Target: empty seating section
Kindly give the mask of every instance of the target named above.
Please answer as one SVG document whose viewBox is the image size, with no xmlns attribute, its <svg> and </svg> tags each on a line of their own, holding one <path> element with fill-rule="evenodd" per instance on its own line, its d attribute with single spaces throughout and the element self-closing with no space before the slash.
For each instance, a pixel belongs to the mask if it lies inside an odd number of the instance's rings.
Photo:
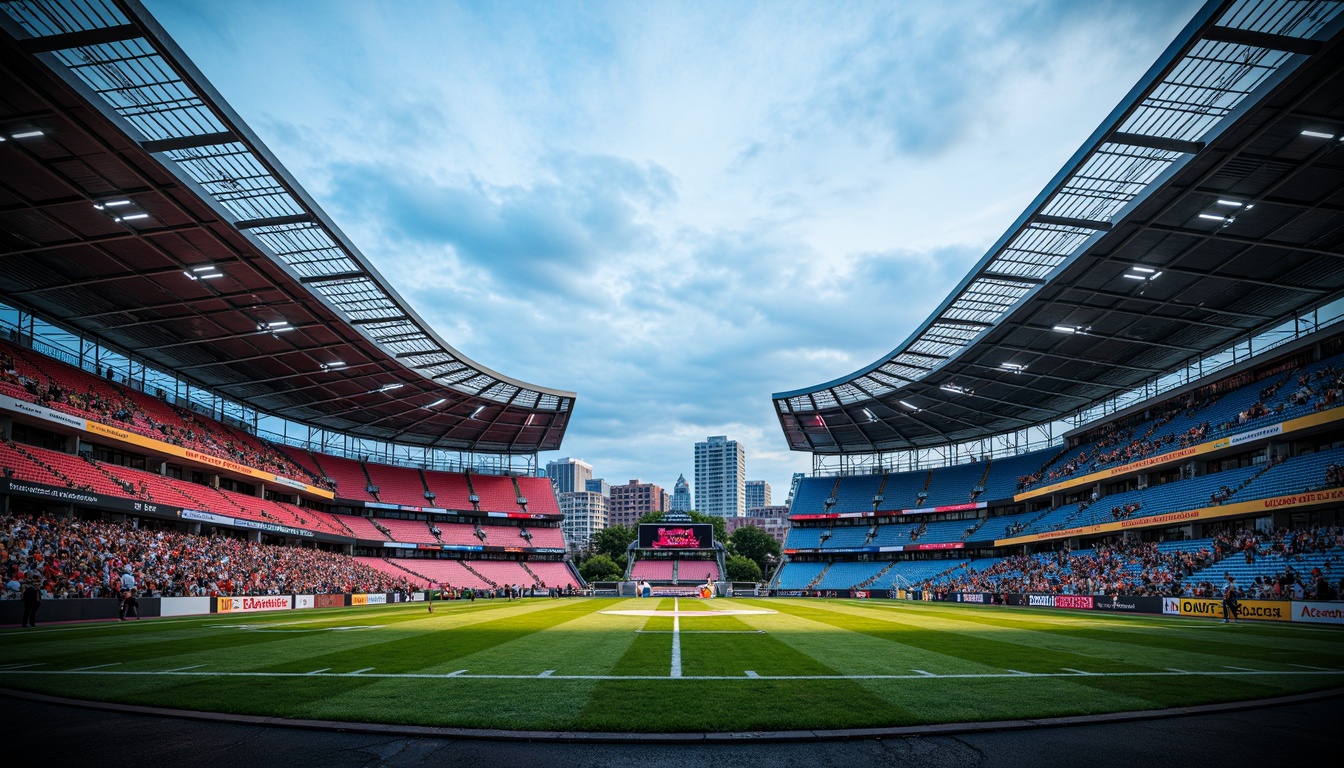
<svg viewBox="0 0 1344 768">
<path fill-rule="evenodd" d="M 913 472 L 893 473 L 887 475 L 883 493 L 884 501 L 878 506 L 882 509 L 906 509 L 919 507 L 919 495 L 929 478 L 929 470 L 918 470 Z"/>
<path fill-rule="evenodd" d="M 575 576 L 566 563 L 554 561 L 543 561 L 541 562 L 529 562 L 528 567 L 547 587 L 580 587 L 579 583 Z"/>
<path fill-rule="evenodd" d="M 535 584 L 534 579 L 518 562 L 494 560 L 474 560 L 465 562 L 467 566 L 478 573 L 484 578 L 498 586 L 512 585 L 516 586 L 529 587 Z"/>
<path fill-rule="evenodd" d="M 851 526 L 835 526 L 831 531 L 831 536 L 822 542 L 822 549 L 839 549 L 864 547 L 868 537 L 869 526 Z"/>
<path fill-rule="evenodd" d="M 439 543 L 431 531 L 428 524 L 424 521 L 386 518 L 379 518 L 378 523 L 387 528 L 393 540 L 400 542 L 434 544 Z"/>
<path fill-rule="evenodd" d="M 426 471 L 424 476 L 430 491 L 436 495 L 432 502 L 425 501 L 424 505 L 445 509 L 464 511 L 473 510 L 473 506 L 469 499 L 470 492 L 465 475 L 456 473 L 449 473 Z"/>
<path fill-rule="evenodd" d="M 657 559 L 650 559 L 638 560 L 634 563 L 631 573 L 631 577 L 636 580 L 669 581 L 673 580 L 674 576 L 675 561 L 671 559 L 661 558 Z"/>
<path fill-rule="evenodd" d="M 529 526 L 528 530 L 532 537 L 530 546 L 538 548 L 564 548 L 565 544 L 562 530 L 557 527 L 535 527 Z"/>
<path fill-rule="evenodd" d="M 795 525 L 788 530 L 784 549 L 814 549 L 821 547 L 821 536 L 826 529 L 819 527 L 802 527 Z"/>
<path fill-rule="evenodd" d="M 703 582 L 707 580 L 719 580 L 720 574 L 717 561 L 713 560 L 696 560 L 678 559 L 677 564 L 677 580 L 682 583 L 695 582 Z"/>
<path fill-rule="evenodd" d="M 1269 469 L 1261 476 L 1253 480 L 1236 497 L 1260 498 L 1286 495 L 1308 490 L 1321 489 L 1325 484 L 1327 466 L 1331 464 L 1344 464 L 1344 449 L 1335 449 L 1296 457 Z"/>
<path fill-rule="evenodd" d="M 461 561 L 449 559 L 402 559 L 398 558 L 394 562 L 409 571 L 420 576 L 435 587 L 446 587 L 480 589 L 487 589 L 492 586 L 463 566 Z"/>
<path fill-rule="evenodd" d="M 378 499 L 366 490 L 368 481 L 359 462 L 340 457 L 322 454 L 319 459 L 321 465 L 336 483 L 335 493 L 337 498 L 361 501 L 378 501 Z M 423 506 L 423 500 L 413 506 Z"/>
<path fill-rule="evenodd" d="M 527 512 L 537 514 L 560 514 L 557 500 L 549 478 L 533 477 L 518 477 L 516 480 L 524 498 L 528 499 Z"/>
<path fill-rule="evenodd" d="M 874 499 L 882 485 L 882 475 L 854 475 L 842 477 L 836 495 L 837 504 L 830 511 L 839 512 L 873 511 Z"/>
<path fill-rule="evenodd" d="M 949 466 L 935 470 L 927 492 L 928 495 L 921 506 L 926 508 L 930 507 L 966 504 L 972 501 L 972 491 L 985 473 L 985 461 L 975 462 Z"/>
<path fill-rule="evenodd" d="M 856 587 L 874 577 L 890 564 L 889 562 L 838 562 L 833 564 L 818 587 L 822 589 L 850 589 Z"/>
<path fill-rule="evenodd" d="M 801 479 L 789 513 L 794 515 L 809 514 L 821 514 L 827 511 L 825 507 L 825 502 L 830 496 L 832 490 L 835 486 L 835 477 L 810 477 Z"/>
<path fill-rule="evenodd" d="M 826 567 L 828 563 L 815 562 L 795 563 L 791 562 L 784 565 L 780 570 L 780 575 L 778 579 L 777 588 L 781 590 L 798 590 L 806 588 Z"/>
<path fill-rule="evenodd" d="M 83 459 L 58 452 L 25 445 L 12 446 L 6 443 L 0 443 L 0 464 L 12 471 L 16 479 L 52 486 L 89 490 L 99 493 L 121 496 L 127 495 L 125 489 Z"/>
<path fill-rule="evenodd" d="M 510 512 L 522 512 L 517 502 L 517 497 L 512 481 L 509 477 L 490 475 L 484 475 L 472 473 L 470 476 L 471 486 L 479 498 L 480 510 L 485 511 Z"/>
<path fill-rule="evenodd" d="M 533 546 L 528 540 L 522 537 L 522 529 L 516 526 L 506 525 L 482 525 L 480 529 L 486 533 L 485 546 L 519 547 L 529 547 Z"/>
<path fill-rule="evenodd" d="M 340 517 L 341 521 L 358 539 L 376 541 L 386 541 L 390 538 L 381 531 L 366 517 L 345 515 Z"/>
<path fill-rule="evenodd" d="M 377 495 L 380 502 L 416 507 L 428 506 L 430 502 L 424 497 L 425 489 L 418 470 L 414 469 L 370 462 L 365 462 L 364 466 L 373 485 L 378 488 Z"/>
<path fill-rule="evenodd" d="M 410 572 L 383 558 L 377 557 L 362 557 L 354 557 L 354 560 L 368 567 L 399 579 L 404 579 L 408 581 L 415 587 L 426 588 L 431 586 L 430 580 L 418 574 Z"/>
</svg>

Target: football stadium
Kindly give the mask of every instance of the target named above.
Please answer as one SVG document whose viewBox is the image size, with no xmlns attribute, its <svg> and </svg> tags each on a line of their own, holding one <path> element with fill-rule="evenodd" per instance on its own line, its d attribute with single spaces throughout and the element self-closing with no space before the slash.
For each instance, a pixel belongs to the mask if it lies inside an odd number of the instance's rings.
<svg viewBox="0 0 1344 768">
<path fill-rule="evenodd" d="M 1344 4 L 1327 0 L 1210 0 L 931 315 L 885 356 L 851 375 L 769 396 L 786 446 L 812 461 L 793 493 L 780 565 L 758 582 L 730 581 L 727 542 L 703 519 L 669 513 L 629 542 L 620 579 L 586 582 L 573 559 L 556 493 L 537 456 L 561 448 L 579 395 L 514 379 L 470 360 L 415 312 L 136 0 L 8 0 L 0 3 L 0 589 L 0 699 L 9 717 L 89 718 L 88 731 L 143 727 L 128 756 L 154 738 L 196 740 L 201 720 L 293 734 L 284 726 L 422 737 L 561 741 L 790 741 L 878 738 L 1131 723 L 1081 740 L 1092 749 L 1149 725 L 1184 717 L 1250 711 L 1217 733 L 1240 742 L 1243 725 L 1301 715 L 1328 737 L 1344 686 L 1344 55 Z"/>
</svg>

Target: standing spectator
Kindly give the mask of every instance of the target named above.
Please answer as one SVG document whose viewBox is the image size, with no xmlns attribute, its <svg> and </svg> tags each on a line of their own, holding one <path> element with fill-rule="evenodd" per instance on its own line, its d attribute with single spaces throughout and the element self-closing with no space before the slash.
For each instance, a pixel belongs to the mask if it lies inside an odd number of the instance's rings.
<svg viewBox="0 0 1344 768">
<path fill-rule="evenodd" d="M 1223 595 L 1222 604 L 1224 618 L 1222 623 L 1229 623 L 1229 615 L 1231 622 L 1236 623 L 1240 607 L 1237 598 L 1237 593 L 1235 585 L 1235 577 L 1228 575 L 1226 584 Z"/>
<path fill-rule="evenodd" d="M 37 580 L 34 576 L 24 588 L 22 597 L 23 605 L 22 628 L 36 627 L 36 614 L 41 602 L 41 593 L 37 585 Z"/>
</svg>

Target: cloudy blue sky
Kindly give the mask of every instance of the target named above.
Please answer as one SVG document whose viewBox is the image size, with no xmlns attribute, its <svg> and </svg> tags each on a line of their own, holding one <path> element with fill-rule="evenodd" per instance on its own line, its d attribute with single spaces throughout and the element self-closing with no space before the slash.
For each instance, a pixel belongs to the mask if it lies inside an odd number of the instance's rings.
<svg viewBox="0 0 1344 768">
<path fill-rule="evenodd" d="M 746 445 L 749 478 L 768 480 L 781 502 L 791 473 L 810 468 L 810 456 L 787 451 L 769 395 L 840 377 L 884 355 L 925 318 L 1146 70 L 1199 6 L 1190 0 L 733 3 L 693 2 L 489 3 L 323 0 L 149 0 L 146 4 L 208 78 L 399 291 L 459 350 L 488 367 L 526 381 L 580 393 L 562 453 L 586 459 L 613 484 L 636 478 L 670 487 L 680 471 L 692 475 L 692 444 L 708 435 L 726 434 Z"/>
</svg>

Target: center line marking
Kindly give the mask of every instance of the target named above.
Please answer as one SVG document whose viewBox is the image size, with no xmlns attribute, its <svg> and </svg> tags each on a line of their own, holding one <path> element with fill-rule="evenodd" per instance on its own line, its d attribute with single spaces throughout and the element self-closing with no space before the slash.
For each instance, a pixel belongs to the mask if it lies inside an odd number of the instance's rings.
<svg viewBox="0 0 1344 768">
<path fill-rule="evenodd" d="M 357 675 L 366 672 L 374 670 L 376 668 L 371 667 L 369 668 L 365 668 L 357 670 L 351 673 L 352 674 Z"/>
<path fill-rule="evenodd" d="M 674 622 L 672 640 L 671 663 L 670 677 L 675 678 L 681 678 L 682 674 L 679 619 L 679 600 L 674 597 Z"/>
<path fill-rule="evenodd" d="M 1251 669 L 1242 667 L 1227 665 L 1223 665 L 1225 668 L 1234 670 L 1251 672 L 1258 671 L 1258 670 Z"/>
<path fill-rule="evenodd" d="M 77 671 L 84 671 L 119 665 L 121 662 L 114 662 L 105 664 L 83 667 L 67 670 L 72 672 Z"/>
<path fill-rule="evenodd" d="M 205 666 L 205 664 L 198 664 L 194 665 L 176 668 L 175 669 L 165 670 L 165 672 L 179 672 L 187 670 L 199 668 Z"/>
<path fill-rule="evenodd" d="M 1306 669 L 1322 671 L 1334 671 L 1324 668 L 1307 665 L 1295 664 L 1289 663 L 1288 666 L 1291 666 Z"/>
<path fill-rule="evenodd" d="M 316 675 L 330 670 L 330 668 L 324 668 L 316 670 L 306 673 L 308 675 Z"/>
</svg>

